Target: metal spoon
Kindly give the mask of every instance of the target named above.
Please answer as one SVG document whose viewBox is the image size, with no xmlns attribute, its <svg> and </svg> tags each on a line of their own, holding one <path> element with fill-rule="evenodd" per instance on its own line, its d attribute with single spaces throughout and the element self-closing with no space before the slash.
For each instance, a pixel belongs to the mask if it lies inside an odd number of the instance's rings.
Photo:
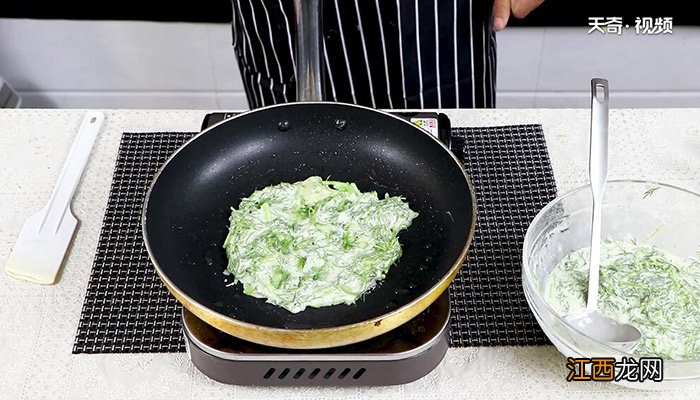
<svg viewBox="0 0 700 400">
<path fill-rule="evenodd" d="M 609 96 L 608 81 L 604 79 L 594 78 L 591 82 L 591 121 L 589 171 L 591 187 L 593 196 L 591 238 L 589 266 L 589 279 L 587 305 L 583 312 L 568 314 L 564 317 L 566 321 L 575 326 L 583 333 L 622 351 L 630 351 L 637 345 L 641 338 L 641 332 L 632 325 L 620 322 L 604 315 L 598 311 L 597 303 L 599 290 L 599 279 L 603 196 L 607 178 L 608 166 L 608 100 Z"/>
</svg>

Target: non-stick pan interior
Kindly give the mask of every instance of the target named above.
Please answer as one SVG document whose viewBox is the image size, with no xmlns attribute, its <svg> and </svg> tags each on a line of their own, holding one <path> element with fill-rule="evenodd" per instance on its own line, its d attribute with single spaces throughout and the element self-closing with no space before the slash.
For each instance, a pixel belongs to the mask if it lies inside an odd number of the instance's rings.
<svg viewBox="0 0 700 400">
<path fill-rule="evenodd" d="M 146 201 L 144 229 L 152 260 L 179 291 L 211 310 L 234 319 L 263 326 L 293 329 L 320 328 L 352 324 L 383 315 L 410 303 L 428 291 L 445 276 L 458 260 L 467 242 L 474 215 L 470 187 L 457 161 L 438 143 L 418 128 L 400 119 L 368 109 L 334 103 L 297 103 L 257 110 L 222 123 L 200 135 L 179 150 L 159 174 Z M 311 308 L 296 314 L 242 293 L 242 284 L 226 287 L 232 278 L 223 275 L 227 262 L 222 245 L 227 233 L 230 208 L 238 206 L 240 199 L 268 185 L 302 180 L 313 175 L 356 183 L 361 190 L 404 196 L 412 208 L 419 213 L 412 226 L 399 235 L 404 254 L 380 284 L 352 305 L 339 305 L 317 309 Z"/>
</svg>

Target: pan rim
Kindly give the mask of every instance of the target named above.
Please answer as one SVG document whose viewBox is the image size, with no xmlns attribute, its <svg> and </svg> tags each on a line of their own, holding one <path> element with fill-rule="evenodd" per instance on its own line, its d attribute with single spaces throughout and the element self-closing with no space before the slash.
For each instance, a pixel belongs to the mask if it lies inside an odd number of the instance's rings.
<svg viewBox="0 0 700 400">
<path fill-rule="evenodd" d="M 206 322 L 244 340 L 277 347 L 303 349 L 332 347 L 359 342 L 377 336 L 401 325 L 420 313 L 444 292 L 455 277 L 466 259 L 474 236 L 477 216 L 477 202 L 473 184 L 462 163 L 444 143 L 425 130 L 406 120 L 383 110 L 348 103 L 313 101 L 276 104 L 244 112 L 219 122 L 192 137 L 174 152 L 157 171 L 150 184 L 143 201 L 141 215 L 142 236 L 150 260 L 154 266 L 158 275 L 168 290 L 183 306 Z M 282 328 L 256 324 L 236 319 L 211 309 L 192 298 L 170 280 L 155 258 L 148 239 L 147 218 L 148 205 L 153 189 L 161 174 L 169 164 L 181 151 L 203 135 L 208 133 L 220 125 L 242 117 L 276 108 L 301 106 L 310 104 L 327 105 L 357 108 L 390 117 L 427 136 L 439 145 L 451 158 L 461 171 L 469 190 L 473 216 L 462 251 L 448 271 L 429 289 L 409 302 L 391 311 L 372 318 L 349 324 L 318 328 Z M 352 332 L 358 336 L 350 340 L 334 336 L 341 332 Z M 246 335 L 253 332 L 266 335 L 267 339 L 261 340 L 253 335 Z M 294 336 L 309 337 L 299 343 L 292 343 Z M 361 336 L 357 330 L 365 330 Z"/>
</svg>

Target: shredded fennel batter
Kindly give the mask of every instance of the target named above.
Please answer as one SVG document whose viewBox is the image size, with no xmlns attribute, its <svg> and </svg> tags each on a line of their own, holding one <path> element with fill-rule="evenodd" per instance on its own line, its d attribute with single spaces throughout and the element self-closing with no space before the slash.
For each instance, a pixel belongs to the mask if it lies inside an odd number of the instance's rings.
<svg viewBox="0 0 700 400">
<path fill-rule="evenodd" d="M 700 262 L 696 260 L 680 260 L 654 247 L 637 245 L 633 242 L 617 242 L 608 240 L 603 243 L 601 255 L 600 285 L 598 305 L 602 313 L 625 323 L 630 323 L 642 332 L 642 340 L 632 352 L 640 356 L 657 356 L 669 359 L 680 360 L 700 359 Z M 588 280 L 588 259 L 590 248 L 584 248 L 571 253 L 560 262 L 553 271 L 545 287 L 545 300 L 561 315 L 585 309 Z"/>
<path fill-rule="evenodd" d="M 373 288 L 400 256 L 402 252 L 397 236 L 400 231 L 408 227 L 417 215 L 402 198 L 387 196 L 380 200 L 375 192 L 362 193 L 354 183 L 330 181 L 314 176 L 300 182 L 279 184 L 256 191 L 249 197 L 242 200 L 238 209 L 233 209 L 230 218 L 230 230 L 224 244 L 229 261 L 227 269 L 237 281 L 243 284 L 245 294 L 264 299 L 295 314 L 308 307 L 320 307 L 344 303 L 352 304 L 364 293 Z"/>
</svg>

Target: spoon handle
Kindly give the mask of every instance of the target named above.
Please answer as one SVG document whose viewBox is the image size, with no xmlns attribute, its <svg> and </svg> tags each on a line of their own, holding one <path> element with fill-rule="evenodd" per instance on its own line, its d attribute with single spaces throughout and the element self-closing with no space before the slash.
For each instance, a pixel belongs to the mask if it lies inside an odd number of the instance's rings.
<svg viewBox="0 0 700 400">
<path fill-rule="evenodd" d="M 594 311 L 597 307 L 597 303 L 599 288 L 599 275 L 600 263 L 603 195 L 608 173 L 608 121 L 609 107 L 608 100 L 609 96 L 608 81 L 604 79 L 594 78 L 591 82 L 591 121 L 589 167 L 590 182 L 593 196 L 590 257 L 589 262 L 589 276 L 588 297 L 586 311 Z"/>
</svg>

